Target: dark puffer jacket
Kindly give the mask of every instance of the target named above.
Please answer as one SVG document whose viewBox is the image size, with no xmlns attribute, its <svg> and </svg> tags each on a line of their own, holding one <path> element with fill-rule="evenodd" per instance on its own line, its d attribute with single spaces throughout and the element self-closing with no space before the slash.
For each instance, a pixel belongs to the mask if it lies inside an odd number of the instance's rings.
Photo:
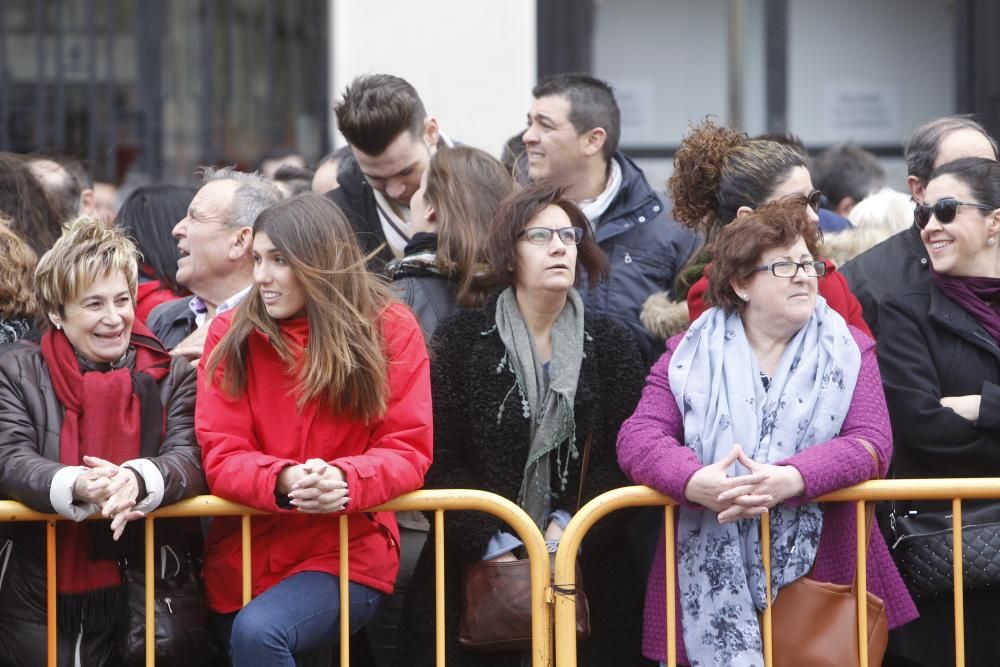
<svg viewBox="0 0 1000 667">
<path fill-rule="evenodd" d="M 587 310 L 592 315 L 606 317 L 631 332 L 648 367 L 663 352 L 662 341 L 655 341 L 640 321 L 640 313 L 647 298 L 655 293 L 672 290 L 674 282 L 680 270 L 700 243 L 698 237 L 671 217 L 669 202 L 651 188 L 639 167 L 621 152 L 616 152 L 614 158 L 622 168 L 622 186 L 610 206 L 600 218 L 596 227 L 596 239 L 610 262 L 610 277 L 593 290 L 579 289 Z M 585 277 L 581 275 L 580 286 L 586 283 Z"/>
<path fill-rule="evenodd" d="M 426 341 L 430 341 L 440 323 L 453 313 L 456 307 L 455 285 L 439 270 L 436 261 L 437 234 L 421 232 L 415 234 L 404 250 L 404 257 L 392 260 L 387 266 L 386 270 L 391 280 L 393 290 L 399 299 L 409 306 L 417 317 Z"/>
<path fill-rule="evenodd" d="M 17 343 L 0 358 L 0 496 L 20 501 L 38 512 L 55 513 L 48 494 L 54 475 L 65 466 L 59 462 L 59 442 L 64 409 L 56 397 L 47 368 L 37 344 Z M 0 523 L 0 665 L 46 665 L 45 544 L 44 526 L 36 523 Z M 179 357 L 173 361 L 169 374 L 159 384 L 161 401 L 165 407 L 166 429 L 159 455 L 150 459 L 162 475 L 164 483 L 162 506 L 207 491 L 201 468 L 201 454 L 194 435 L 195 368 Z M 81 663 L 84 667 L 117 664 L 110 635 L 85 634 L 80 645 Z M 73 666 L 76 637 L 60 633 L 57 653 L 60 667 Z M 125 531 L 142 531 L 142 524 L 136 524 Z"/>
<path fill-rule="evenodd" d="M 509 372 L 496 373 L 506 349 L 494 327 L 496 299 L 491 299 L 483 309 L 460 310 L 440 326 L 433 342 L 432 380 L 435 428 L 435 460 L 425 480 L 426 488 L 466 488 L 490 491 L 517 502 L 530 440 L 530 424 L 523 414 L 518 392 L 510 390 L 513 379 Z M 592 434 L 592 449 L 581 502 L 585 503 L 601 493 L 628 484 L 616 461 L 615 443 L 619 427 L 637 405 L 643 382 L 643 366 L 631 337 L 605 319 L 586 318 L 584 355 L 574 406 L 578 447 L 582 449 L 587 435 Z M 581 558 L 585 590 L 590 601 L 592 637 L 580 645 L 580 666 L 647 665 L 640 653 L 643 583 L 628 550 L 624 527 L 627 513 L 618 512 L 599 522 L 584 539 Z M 455 667 L 519 667 L 519 654 L 465 652 L 456 641 L 462 605 L 461 574 L 465 563 L 482 558 L 489 539 L 499 530 L 512 531 L 490 514 L 452 511 L 445 514 L 446 663 Z M 430 534 L 415 570 L 402 615 L 397 664 L 409 666 L 434 665 L 434 538 Z M 570 463 L 565 492 L 553 494 L 553 508 L 575 512 L 582 457 Z"/>
</svg>

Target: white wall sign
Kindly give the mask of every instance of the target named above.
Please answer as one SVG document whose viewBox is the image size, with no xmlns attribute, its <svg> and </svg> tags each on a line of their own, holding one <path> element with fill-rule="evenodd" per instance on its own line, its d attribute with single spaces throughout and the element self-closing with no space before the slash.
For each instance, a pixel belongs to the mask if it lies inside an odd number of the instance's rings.
<svg viewBox="0 0 1000 667">
<path fill-rule="evenodd" d="M 902 133 L 901 120 L 900 93 L 898 84 L 871 82 L 826 82 L 823 86 L 822 103 L 825 139 L 831 143 L 850 141 L 876 143 L 897 143 Z"/>
</svg>

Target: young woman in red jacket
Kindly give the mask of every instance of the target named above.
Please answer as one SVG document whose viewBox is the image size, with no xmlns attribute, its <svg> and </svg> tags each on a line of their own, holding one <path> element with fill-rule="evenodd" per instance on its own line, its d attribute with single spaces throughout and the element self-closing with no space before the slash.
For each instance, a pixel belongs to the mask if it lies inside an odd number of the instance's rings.
<svg viewBox="0 0 1000 667">
<path fill-rule="evenodd" d="M 252 575 L 254 599 L 241 610 L 241 539 L 239 518 L 217 518 L 211 525 L 206 546 L 205 577 L 209 606 L 217 613 L 234 665 L 294 665 L 296 655 L 330 646 L 339 639 L 339 569 L 338 516 L 349 513 L 350 620 L 353 633 L 375 612 L 381 595 L 391 593 L 399 564 L 398 531 L 393 514 L 369 509 L 421 486 L 432 457 L 432 420 L 428 357 L 419 325 L 405 306 L 392 302 L 386 287 L 364 269 L 364 260 L 339 209 L 329 199 L 309 193 L 284 201 L 260 214 L 254 225 L 254 286 L 241 308 L 215 319 L 209 331 L 199 373 L 196 432 L 203 449 L 205 474 L 212 494 L 275 514 L 252 519 Z"/>
</svg>

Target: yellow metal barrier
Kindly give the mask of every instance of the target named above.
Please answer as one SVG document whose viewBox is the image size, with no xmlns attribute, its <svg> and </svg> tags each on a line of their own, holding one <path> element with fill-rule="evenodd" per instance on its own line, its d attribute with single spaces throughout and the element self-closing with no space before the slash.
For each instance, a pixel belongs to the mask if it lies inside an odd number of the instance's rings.
<svg viewBox="0 0 1000 667">
<path fill-rule="evenodd" d="M 965 655 L 961 523 L 962 500 L 1000 498 L 1000 478 L 969 478 L 963 479 L 884 480 L 867 482 L 823 496 L 817 500 L 825 502 L 855 502 L 857 522 L 858 624 L 858 646 L 861 666 L 867 667 L 867 644 L 866 565 L 865 502 L 888 500 L 950 500 L 952 504 L 952 520 L 955 623 L 955 665 L 965 667 Z M 557 582 L 573 581 L 576 557 L 585 534 L 597 521 L 614 511 L 628 507 L 665 506 L 664 529 L 665 533 L 667 665 L 676 667 L 675 547 L 674 514 L 675 501 L 645 486 L 634 486 L 612 490 L 592 500 L 579 510 L 564 531 L 556 556 L 554 577 Z M 555 667 L 577 667 L 575 599 L 569 595 L 555 596 Z M 765 610 L 762 628 L 765 664 L 772 666 L 770 612 L 770 608 Z M 762 522 L 762 550 L 769 578 L 769 523 Z"/>
<path fill-rule="evenodd" d="M 486 512 L 500 518 L 514 530 L 524 544 L 531 563 L 532 595 L 532 644 L 531 655 L 533 667 L 549 667 L 552 663 L 552 628 L 550 610 L 545 598 L 550 579 L 549 558 L 544 538 L 527 514 L 514 503 L 498 495 L 478 490 L 431 490 L 410 493 L 367 511 L 435 511 L 436 597 L 436 635 L 437 665 L 445 666 L 444 587 L 444 511 L 465 510 Z M 146 618 L 146 664 L 151 667 L 155 661 L 154 592 L 154 521 L 164 518 L 242 516 L 243 570 L 243 604 L 251 600 L 251 562 L 250 517 L 266 513 L 211 496 L 199 496 L 157 509 L 145 518 Z M 55 667 L 57 640 L 56 616 L 56 525 L 63 517 L 36 512 L 17 502 L 0 500 L 0 521 L 23 521 L 46 522 L 46 559 L 48 646 L 48 666 Z M 349 604 L 341 604 L 340 645 L 341 665 L 349 665 Z M 340 552 L 344 557 L 348 552 L 348 515 L 339 517 Z M 342 557 L 340 565 L 341 600 L 348 600 L 348 558 Z"/>
</svg>

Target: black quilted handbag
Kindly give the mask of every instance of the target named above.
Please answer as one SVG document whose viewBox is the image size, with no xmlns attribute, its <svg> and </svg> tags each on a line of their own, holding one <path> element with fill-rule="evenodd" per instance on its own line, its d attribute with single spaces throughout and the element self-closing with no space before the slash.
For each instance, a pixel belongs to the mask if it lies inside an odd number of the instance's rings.
<svg viewBox="0 0 1000 667">
<path fill-rule="evenodd" d="M 190 667 L 203 664 L 214 657 L 216 648 L 210 613 L 206 603 L 199 574 L 199 562 L 184 551 L 179 552 L 167 544 L 159 548 L 155 563 L 154 605 L 155 647 L 156 665 L 167 667 Z M 122 569 L 127 609 L 116 639 L 120 657 L 125 665 L 145 665 L 145 568 L 141 563 L 130 565 L 123 563 Z"/>
<path fill-rule="evenodd" d="M 894 539 L 891 550 L 898 568 L 914 599 L 925 600 L 953 593 L 952 513 L 947 510 L 892 515 L 890 521 Z M 1000 592 L 1000 503 L 962 511 L 962 541 L 963 581 L 964 589 L 994 589 Z"/>
</svg>

